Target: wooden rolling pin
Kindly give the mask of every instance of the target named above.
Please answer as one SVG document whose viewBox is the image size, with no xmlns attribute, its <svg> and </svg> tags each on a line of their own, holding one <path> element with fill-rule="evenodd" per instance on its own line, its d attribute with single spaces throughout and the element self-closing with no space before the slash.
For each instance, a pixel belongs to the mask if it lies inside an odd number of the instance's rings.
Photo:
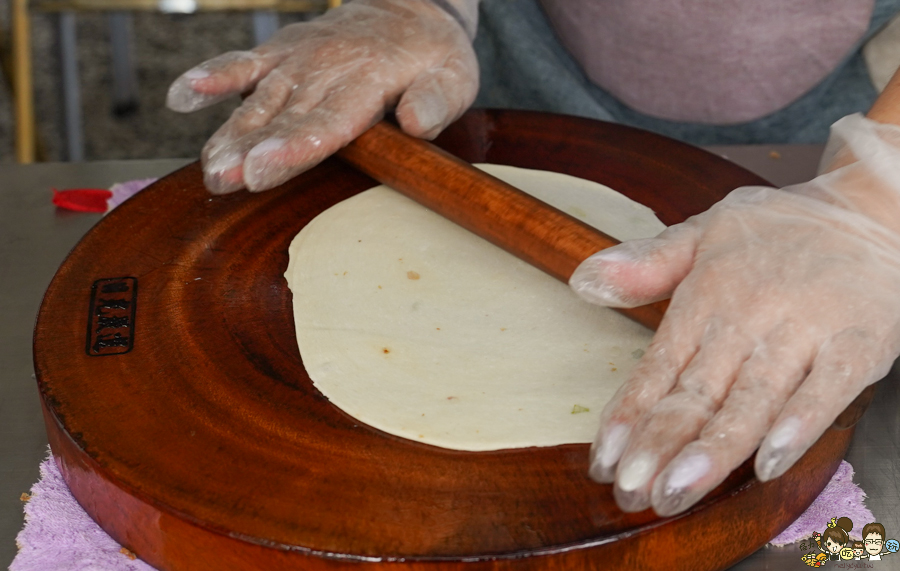
<svg viewBox="0 0 900 571">
<path fill-rule="evenodd" d="M 359 170 L 554 277 L 566 283 L 578 265 L 589 256 L 619 242 L 590 226 L 482 171 L 426 141 L 409 136 L 390 124 L 381 121 L 339 152 L 338 156 Z M 655 331 L 669 303 L 664 301 L 641 307 L 617 310 Z"/>
</svg>

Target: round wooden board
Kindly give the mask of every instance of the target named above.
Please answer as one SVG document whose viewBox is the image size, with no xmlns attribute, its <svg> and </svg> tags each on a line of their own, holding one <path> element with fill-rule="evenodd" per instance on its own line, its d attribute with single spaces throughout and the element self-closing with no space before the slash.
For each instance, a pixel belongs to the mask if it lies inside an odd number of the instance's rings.
<svg viewBox="0 0 900 571">
<path fill-rule="evenodd" d="M 35 360 L 51 447 L 76 498 L 109 534 L 154 566 L 165 570 L 330 569 L 367 565 L 395 569 L 598 569 L 612 566 L 639 569 L 717 569 L 735 562 L 761 546 L 801 513 L 824 487 L 846 450 L 852 430 L 830 430 L 795 467 L 779 480 L 760 485 L 747 462 L 691 512 L 662 520 L 649 511 L 625 515 L 615 507 L 610 486 L 593 484 L 587 477 L 587 445 L 576 445 L 476 453 L 450 451 L 394 437 L 360 424 L 334 407 L 311 386 L 295 343 L 290 293 L 283 278 L 290 240 L 313 217 L 335 203 L 374 186 L 373 181 L 333 159 L 271 192 L 213 197 L 205 192 L 196 163 L 163 179 L 103 219 L 68 256 L 46 293 L 35 332 Z M 601 182 L 653 208 L 668 225 L 701 211 L 739 185 L 764 183 L 758 177 L 704 151 L 634 129 L 575 118 L 523 112 L 470 112 L 440 137 L 437 144 L 468 161 L 497 163 L 561 172 Z"/>
</svg>

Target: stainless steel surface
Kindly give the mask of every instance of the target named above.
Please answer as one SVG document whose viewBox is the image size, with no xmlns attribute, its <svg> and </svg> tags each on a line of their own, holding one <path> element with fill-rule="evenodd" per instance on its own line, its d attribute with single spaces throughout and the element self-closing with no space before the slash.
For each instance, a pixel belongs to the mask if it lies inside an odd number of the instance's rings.
<svg viewBox="0 0 900 571">
<path fill-rule="evenodd" d="M 41 298 L 54 273 L 69 251 L 101 216 L 97 215 L 71 213 L 58 210 L 51 204 L 51 188 L 108 187 L 114 183 L 132 179 L 164 175 L 185 164 L 187 160 L 21 165 L 0 164 L 0 306 L 0 565 L 5 569 L 16 554 L 15 537 L 23 524 L 21 494 L 30 490 L 38 475 L 38 465 L 45 456 L 47 444 L 33 372 L 31 352 L 31 332 Z"/>
<path fill-rule="evenodd" d="M 188 162 L 184 160 L 159 160 L 76 164 L 0 165 L 0 308 L 0 565 L 9 565 L 16 552 L 14 539 L 23 524 L 20 496 L 37 480 L 39 464 L 46 454 L 46 441 L 32 369 L 31 336 L 33 321 L 43 293 L 59 264 L 78 240 L 100 216 L 59 212 L 50 204 L 50 188 L 107 187 L 115 182 L 165 174 Z M 900 453 L 900 417 L 900 371 L 895 371 L 880 386 L 874 402 L 859 424 L 847 458 L 857 470 L 855 480 L 868 494 L 867 504 L 891 538 L 900 538 Z M 772 147 L 716 147 L 709 149 L 741 164 L 780 186 L 797 182 L 814 176 L 821 147 L 809 146 L 776 146 Z M 807 569 L 800 561 L 802 553 L 795 544 L 782 548 L 763 548 L 733 568 L 742 571 L 766 569 Z M 857 562 L 874 569 L 900 570 L 900 553 L 873 563 Z"/>
</svg>

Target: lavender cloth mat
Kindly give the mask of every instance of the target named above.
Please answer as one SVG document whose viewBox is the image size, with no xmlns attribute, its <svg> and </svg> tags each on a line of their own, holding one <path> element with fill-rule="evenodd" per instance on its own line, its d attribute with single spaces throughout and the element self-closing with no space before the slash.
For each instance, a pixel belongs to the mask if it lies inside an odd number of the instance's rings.
<svg viewBox="0 0 900 571">
<path fill-rule="evenodd" d="M 115 184 L 110 189 L 112 195 L 107 201 L 107 212 L 111 211 L 132 196 L 145 188 L 157 180 L 157 178 L 149 178 L 145 179 L 138 179 Z"/>
<path fill-rule="evenodd" d="M 132 559 L 133 554 L 122 552 L 122 547 L 101 529 L 87 514 L 71 494 L 52 456 L 40 465 L 41 479 L 32 487 L 30 498 L 25 505 L 25 526 L 15 539 L 20 550 L 8 570 L 16 571 L 155 571 L 152 567 L 138 559 Z"/>
<path fill-rule="evenodd" d="M 107 535 L 87 514 L 72 496 L 51 456 L 40 465 L 41 480 L 34 485 L 25 507 L 26 525 L 16 538 L 20 550 L 9 569 L 14 571 L 155 571 L 143 561 L 130 559 L 133 555 Z M 862 526 L 875 520 L 872 514 L 863 504 L 865 494 L 852 480 L 853 470 L 849 463 L 843 461 L 835 475 L 822 493 L 799 519 L 771 542 L 776 545 L 782 545 L 809 538 L 815 530 L 823 533 L 832 517 L 849 517 L 855 524 L 850 536 L 859 539 Z"/>
<path fill-rule="evenodd" d="M 832 478 L 825 488 L 805 512 L 770 543 L 777 546 L 793 543 L 810 538 L 813 532 L 824 533 L 832 517 L 848 517 L 853 523 L 853 528 L 849 535 L 851 539 L 862 540 L 861 532 L 864 525 L 876 521 L 873 514 L 863 503 L 866 495 L 862 489 L 852 481 L 854 470 L 848 462 L 842 461 Z"/>
</svg>

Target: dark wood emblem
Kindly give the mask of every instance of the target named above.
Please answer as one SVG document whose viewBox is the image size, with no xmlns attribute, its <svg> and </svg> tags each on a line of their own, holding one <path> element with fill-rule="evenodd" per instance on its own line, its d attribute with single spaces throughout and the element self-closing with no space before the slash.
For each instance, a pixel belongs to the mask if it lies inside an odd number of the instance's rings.
<svg viewBox="0 0 900 571">
<path fill-rule="evenodd" d="M 133 347 L 134 341 L 137 293 L 137 279 L 132 277 L 98 279 L 91 287 L 91 299 L 89 308 L 86 353 L 91 356 L 102 356 L 128 353 Z"/>
</svg>

